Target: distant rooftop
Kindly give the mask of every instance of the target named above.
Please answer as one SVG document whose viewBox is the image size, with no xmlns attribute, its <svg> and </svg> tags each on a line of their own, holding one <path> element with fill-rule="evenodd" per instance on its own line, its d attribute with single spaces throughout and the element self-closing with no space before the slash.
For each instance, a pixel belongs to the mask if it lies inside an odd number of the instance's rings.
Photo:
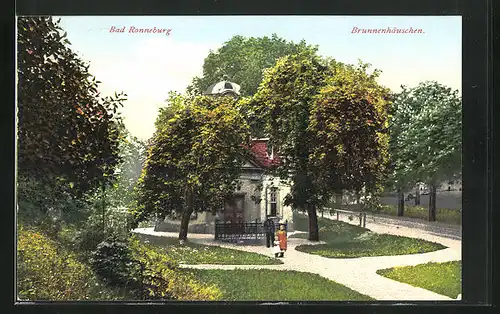
<svg viewBox="0 0 500 314">
<path fill-rule="evenodd" d="M 280 156 L 274 153 L 271 147 L 271 154 L 269 154 L 268 141 L 270 140 L 267 138 L 259 138 L 257 139 L 252 139 L 250 148 L 255 160 L 263 167 L 266 168 L 279 165 L 281 161 Z"/>
</svg>

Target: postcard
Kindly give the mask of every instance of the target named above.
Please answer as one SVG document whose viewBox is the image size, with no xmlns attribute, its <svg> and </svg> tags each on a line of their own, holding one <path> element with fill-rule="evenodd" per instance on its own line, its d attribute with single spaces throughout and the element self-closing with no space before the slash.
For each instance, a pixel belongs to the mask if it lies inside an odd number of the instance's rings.
<svg viewBox="0 0 500 314">
<path fill-rule="evenodd" d="M 462 27 L 461 16 L 17 16 L 17 295 L 18 301 L 126 301 L 249 301 L 272 302 L 301 301 L 460 301 L 462 292 L 462 91 Z"/>
</svg>

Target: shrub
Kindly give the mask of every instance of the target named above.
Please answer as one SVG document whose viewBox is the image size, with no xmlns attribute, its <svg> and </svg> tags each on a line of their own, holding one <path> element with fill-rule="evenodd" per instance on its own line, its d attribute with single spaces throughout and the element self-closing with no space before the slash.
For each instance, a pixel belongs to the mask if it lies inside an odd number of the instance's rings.
<svg viewBox="0 0 500 314">
<path fill-rule="evenodd" d="M 148 299 L 166 299 L 189 300 L 219 300 L 222 294 L 217 287 L 198 282 L 191 273 L 179 268 L 177 262 L 167 256 L 165 250 L 148 244 L 142 243 L 136 238 L 132 237 L 129 241 L 133 258 L 144 266 L 143 281 L 143 286 Z"/>
<path fill-rule="evenodd" d="M 165 250 L 139 241 L 135 236 L 125 241 L 112 237 L 99 244 L 92 257 L 92 266 L 98 276 L 111 287 L 126 287 L 135 298 L 155 300 L 216 300 L 220 298 L 220 292 L 216 287 L 197 282 L 190 273 L 178 267 L 178 263 L 167 255 Z"/>
<path fill-rule="evenodd" d="M 100 300 L 119 299 L 124 297 L 117 292 L 109 290 L 103 287 L 94 275 L 90 267 L 78 261 L 75 255 L 70 253 L 59 246 L 46 235 L 38 231 L 20 226 L 18 230 L 17 257 L 17 277 L 18 299 L 23 300 Z"/>
<path fill-rule="evenodd" d="M 98 244 L 102 242 L 104 235 L 101 228 L 85 228 L 85 229 L 77 231 L 75 235 L 75 248 L 83 252 L 92 252 L 97 249 Z"/>
<path fill-rule="evenodd" d="M 75 236 L 75 246 L 79 251 L 90 252 L 96 250 L 97 245 L 102 242 L 104 238 L 119 238 L 125 240 L 129 234 L 129 223 L 128 221 L 129 215 L 126 209 L 119 207 L 107 207 L 105 213 L 105 224 L 103 227 L 102 204 L 99 204 L 99 200 L 94 201 L 94 208 L 90 210 L 86 221 L 78 226 L 78 230 L 79 230 Z"/>
<path fill-rule="evenodd" d="M 121 241 L 115 237 L 111 237 L 104 241 L 99 243 L 96 249 L 92 254 L 91 263 L 96 275 L 103 281 L 111 285 L 118 286 L 125 286 L 130 288 L 133 290 L 138 289 L 140 285 L 139 270 L 132 256 L 132 253 L 126 242 Z"/>
</svg>

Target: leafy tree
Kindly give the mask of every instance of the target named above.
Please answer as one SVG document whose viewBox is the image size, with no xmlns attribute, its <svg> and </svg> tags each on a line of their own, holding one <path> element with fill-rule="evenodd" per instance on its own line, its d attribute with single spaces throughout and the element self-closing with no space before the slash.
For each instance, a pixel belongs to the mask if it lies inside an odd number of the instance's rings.
<svg viewBox="0 0 500 314">
<path fill-rule="evenodd" d="M 157 119 L 156 117 L 155 126 L 157 132 L 171 119 L 176 115 L 174 114 L 184 106 L 184 101 L 189 97 L 176 92 L 170 91 L 166 100 L 167 106 L 159 108 L 159 113 Z"/>
<path fill-rule="evenodd" d="M 116 165 L 120 162 L 119 149 L 121 121 L 117 110 L 125 99 L 123 94 L 103 98 L 99 96 L 98 82 L 88 71 L 88 67 L 69 47 L 69 42 L 58 23 L 50 17 L 20 17 L 18 23 L 18 176 L 22 181 L 49 188 L 53 192 L 37 200 L 37 205 L 44 214 L 61 204 L 64 199 L 72 200 L 112 182 Z M 23 202 L 31 190 L 20 191 L 20 211 L 24 210 Z M 60 210 L 69 209 L 71 206 L 59 206 Z"/>
<path fill-rule="evenodd" d="M 246 152 L 245 145 L 249 135 L 249 128 L 242 116 L 236 108 L 234 99 L 229 97 L 219 97 L 200 96 L 193 98 L 178 97 L 174 116 L 166 121 L 156 121 L 160 126 L 154 136 L 139 183 L 139 195 L 134 214 L 138 222 L 152 215 L 166 216 L 178 214 L 182 214 L 181 227 L 178 239 L 186 239 L 189 219 L 193 212 L 221 210 L 225 200 L 231 197 L 238 183 L 241 168 Z"/>
<path fill-rule="evenodd" d="M 219 81 L 226 77 L 228 80 L 233 81 L 241 86 L 241 94 L 244 96 L 251 96 L 256 92 L 263 76 L 263 70 L 273 66 L 276 62 L 278 58 L 303 51 L 317 52 L 317 48 L 306 44 L 303 40 L 300 43 L 288 42 L 274 34 L 270 37 L 266 36 L 257 38 L 253 37 L 248 38 L 238 35 L 233 37 L 215 52 L 210 52 L 205 59 L 203 67 L 203 76 L 194 78 L 192 83 L 188 88 L 188 92 L 198 94 L 204 92 L 210 85 Z"/>
<path fill-rule="evenodd" d="M 379 72 L 367 73 L 368 64 L 356 66 L 341 64 L 332 59 L 320 58 L 310 51 L 281 58 L 272 69 L 267 70 L 258 91 L 251 100 L 245 100 L 256 109 L 258 119 L 264 126 L 266 132 L 270 137 L 270 142 L 278 148 L 282 163 L 274 170 L 280 178 L 292 180 L 291 193 L 287 196 L 285 202 L 298 209 L 307 211 L 309 218 L 309 240 L 319 240 L 317 221 L 317 206 L 323 206 L 330 200 L 332 195 L 345 189 L 354 190 L 359 194 L 362 190 L 374 194 L 378 193 L 386 173 L 388 137 L 387 133 L 389 96 L 389 91 L 376 83 Z"/>
<path fill-rule="evenodd" d="M 442 85 L 434 81 L 426 81 L 413 88 L 404 87 L 402 92 L 395 98 L 395 111 L 391 129 L 393 140 L 394 171 L 393 176 L 398 187 L 403 188 L 410 183 L 423 182 L 429 185 L 430 189 L 429 216 L 429 221 L 435 221 L 436 207 L 436 186 L 441 181 L 451 179 L 461 175 L 461 99 L 457 91 Z"/>
<path fill-rule="evenodd" d="M 391 109 L 390 128 L 390 146 L 390 175 L 386 183 L 386 189 L 396 190 L 397 194 L 397 202 L 398 206 L 397 213 L 398 216 L 403 216 L 405 203 L 404 196 L 405 192 L 417 183 L 418 177 L 414 169 L 407 168 L 401 161 L 411 156 L 415 156 L 416 152 L 411 152 L 411 155 L 405 156 L 407 152 L 398 148 L 401 143 L 401 136 L 403 131 L 410 126 L 413 117 L 417 115 L 420 108 L 420 104 L 413 102 L 404 101 L 409 98 L 409 91 L 406 87 L 401 92 L 393 95 L 394 104 Z"/>
<path fill-rule="evenodd" d="M 275 169 L 276 175 L 285 180 L 291 180 L 292 184 L 291 193 L 285 198 L 285 204 L 301 210 L 307 210 L 309 218 L 309 240 L 319 240 L 317 223 L 316 208 L 322 201 L 317 197 L 319 193 L 317 186 L 313 184 L 314 174 L 309 158 L 315 144 L 312 140 L 314 136 L 309 127 L 309 121 L 315 95 L 317 95 L 321 87 L 325 85 L 325 78 L 332 74 L 328 66 L 323 65 L 320 58 L 309 52 L 304 52 L 294 55 L 286 56 L 278 60 L 275 66 L 265 71 L 264 78 L 251 102 L 263 124 L 265 131 L 270 137 L 270 144 L 278 148 L 281 161 L 280 165 Z"/>
<path fill-rule="evenodd" d="M 139 179 L 145 162 L 147 151 L 146 143 L 136 137 L 131 135 L 124 127 L 122 133 L 123 135 L 120 147 L 120 155 L 122 162 L 117 167 L 115 172 L 116 180 L 112 188 L 109 192 L 109 198 L 111 203 L 114 207 L 118 206 L 127 207 L 134 201 L 133 192 L 134 194 L 134 189 Z"/>
<path fill-rule="evenodd" d="M 327 78 L 326 85 L 319 92 L 312 105 L 309 127 L 314 144 L 309 157 L 314 171 L 314 184 L 318 187 L 319 195 L 324 199 L 328 199 L 335 193 L 345 190 L 353 191 L 358 197 L 362 191 L 370 196 L 377 195 L 381 188 L 381 183 L 385 181 L 387 173 L 389 137 L 388 128 L 389 90 L 379 85 L 376 81 L 379 71 L 368 74 L 367 70 L 370 65 L 362 63 L 356 67 L 352 66 L 336 66 L 334 75 Z"/>
<path fill-rule="evenodd" d="M 95 249 L 96 245 L 105 238 L 112 236 L 122 239 L 127 237 L 131 228 L 132 218 L 129 209 L 132 207 L 135 200 L 135 190 L 145 161 L 146 151 L 145 144 L 135 137 L 129 134 L 127 130 L 123 127 L 122 134 L 124 134 L 120 146 L 120 156 L 122 161 L 117 167 L 115 174 L 116 180 L 113 185 L 108 187 L 102 194 L 97 194 L 93 195 L 93 205 L 88 211 L 87 218 L 79 233 L 78 238 L 79 242 L 87 249 Z"/>
</svg>

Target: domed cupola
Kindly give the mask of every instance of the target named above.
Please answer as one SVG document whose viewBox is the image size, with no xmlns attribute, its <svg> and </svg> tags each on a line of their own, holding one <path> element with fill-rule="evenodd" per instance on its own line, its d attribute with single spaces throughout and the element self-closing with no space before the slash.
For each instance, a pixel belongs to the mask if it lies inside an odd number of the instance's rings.
<svg viewBox="0 0 500 314">
<path fill-rule="evenodd" d="M 204 93 L 205 95 L 224 96 L 232 96 L 236 98 L 240 97 L 240 85 L 237 84 L 229 81 L 225 78 L 225 80 L 216 83 L 209 86 Z"/>
</svg>

